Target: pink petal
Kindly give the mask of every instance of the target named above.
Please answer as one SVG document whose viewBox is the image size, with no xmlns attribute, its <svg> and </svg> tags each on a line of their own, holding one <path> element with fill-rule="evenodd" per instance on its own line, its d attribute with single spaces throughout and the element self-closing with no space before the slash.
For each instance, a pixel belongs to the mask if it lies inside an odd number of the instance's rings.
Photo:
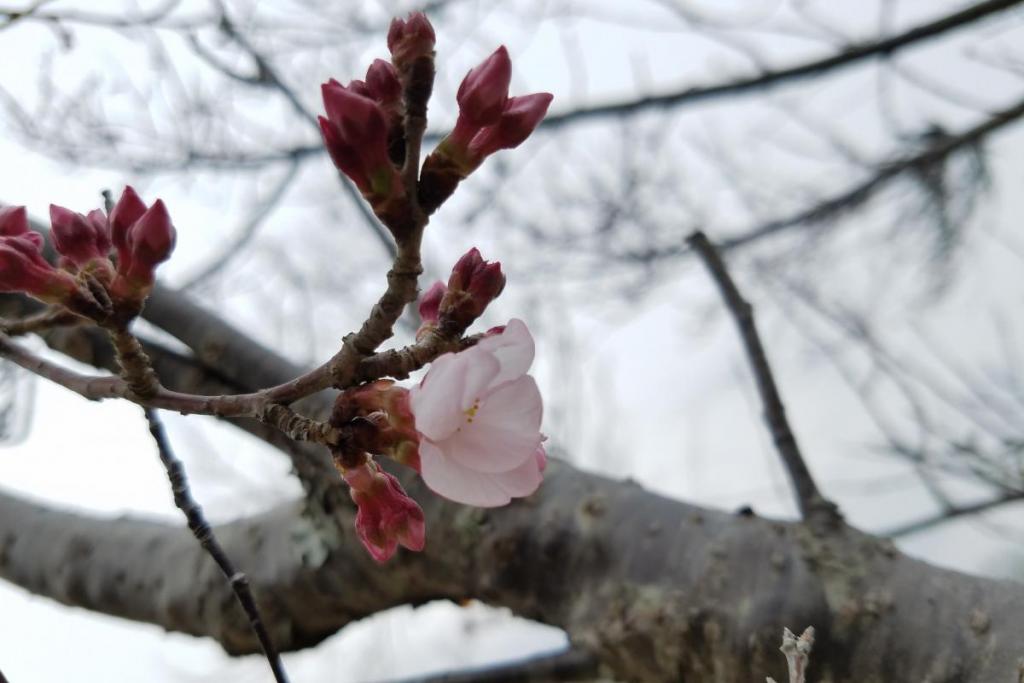
<svg viewBox="0 0 1024 683">
<path fill-rule="evenodd" d="M 540 440 L 539 431 L 543 414 L 543 403 L 539 389 L 534 379 L 528 375 L 524 375 L 493 390 L 485 396 L 474 418 L 474 425 L 479 423 L 481 427 L 495 428 L 528 433 Z"/>
<path fill-rule="evenodd" d="M 517 378 L 526 374 L 534 358 L 535 352 L 535 343 L 524 322 L 518 319 L 511 319 L 501 334 L 489 336 L 480 341 L 476 347 L 490 352 L 497 358 L 501 365 L 501 370 L 492 385 L 497 385 Z"/>
<path fill-rule="evenodd" d="M 448 437 L 465 420 L 460 408 L 464 382 L 464 375 L 455 354 L 449 353 L 440 356 L 434 360 L 422 382 L 410 390 L 410 409 L 415 417 L 415 425 L 418 432 L 431 439 L 442 440 Z"/>
<path fill-rule="evenodd" d="M 536 455 L 543 452 L 543 447 L 540 447 L 531 458 L 515 469 L 505 473 L 490 475 L 495 482 L 512 497 L 525 497 L 535 492 L 541 483 L 543 478 L 542 473 L 543 469 L 540 465 L 540 460 Z"/>
<path fill-rule="evenodd" d="M 519 467 L 524 461 L 532 457 L 540 440 L 540 433 L 487 427 L 474 423 L 465 426 L 448 439 L 437 444 L 444 454 L 470 470 L 483 473 L 503 473 Z"/>
<path fill-rule="evenodd" d="M 449 437 L 466 419 L 465 410 L 472 406 L 476 398 L 481 397 L 489 384 L 500 369 L 500 364 L 492 355 L 484 353 L 471 353 L 472 349 L 458 354 L 445 354 L 434 361 L 420 385 L 410 390 L 410 406 L 415 418 L 417 431 L 436 442 Z"/>
<path fill-rule="evenodd" d="M 511 497 L 501 485 L 490 475 L 475 472 L 446 457 L 437 446 L 428 441 L 422 441 L 420 447 L 422 470 L 421 475 L 427 486 L 440 495 L 456 502 L 482 507 L 496 507 L 510 503 Z"/>
</svg>

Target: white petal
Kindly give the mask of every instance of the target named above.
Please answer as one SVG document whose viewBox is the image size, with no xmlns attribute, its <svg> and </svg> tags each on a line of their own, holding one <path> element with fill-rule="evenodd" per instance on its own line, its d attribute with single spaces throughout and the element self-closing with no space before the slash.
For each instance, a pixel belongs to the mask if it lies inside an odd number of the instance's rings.
<svg viewBox="0 0 1024 683">
<path fill-rule="evenodd" d="M 410 391 L 410 408 L 415 417 L 416 429 L 429 438 L 439 440 L 446 438 L 465 420 L 461 405 L 465 378 L 465 373 L 455 354 L 448 353 L 441 356 L 434 360 L 420 385 L 413 387 Z"/>
<path fill-rule="evenodd" d="M 542 438 L 536 430 L 532 432 L 489 427 L 474 422 L 465 425 L 448 439 L 436 444 L 445 455 L 470 470 L 483 473 L 493 473 L 506 472 L 516 468 L 533 455 Z"/>
<path fill-rule="evenodd" d="M 483 397 L 487 389 L 494 384 L 495 377 L 500 373 L 501 366 L 498 360 L 493 355 L 474 348 L 470 348 L 456 355 L 456 361 L 463 365 L 464 383 L 461 396 L 461 408 L 460 413 L 473 407 L 474 403 Z"/>
<path fill-rule="evenodd" d="M 493 382 L 494 386 L 517 378 L 525 374 L 529 369 L 535 356 L 535 343 L 524 322 L 518 319 L 511 319 L 501 334 L 487 337 L 480 341 L 476 347 L 492 353 L 501 364 L 501 370 Z"/>
<path fill-rule="evenodd" d="M 434 444 L 428 441 L 422 441 L 420 445 L 421 475 L 428 487 L 441 496 L 460 503 L 483 507 L 495 507 L 510 503 L 511 497 L 491 476 L 467 469 L 445 456 Z"/>
<path fill-rule="evenodd" d="M 530 495 L 536 491 L 543 479 L 538 459 L 535 454 L 519 467 L 511 471 L 503 473 L 490 475 L 496 483 L 512 497 L 524 497 Z"/>
<path fill-rule="evenodd" d="M 543 401 L 537 384 L 531 376 L 527 375 L 499 387 L 485 396 L 474 419 L 474 424 L 478 423 L 491 427 L 513 431 L 538 433 L 541 425 L 543 413 Z"/>
</svg>

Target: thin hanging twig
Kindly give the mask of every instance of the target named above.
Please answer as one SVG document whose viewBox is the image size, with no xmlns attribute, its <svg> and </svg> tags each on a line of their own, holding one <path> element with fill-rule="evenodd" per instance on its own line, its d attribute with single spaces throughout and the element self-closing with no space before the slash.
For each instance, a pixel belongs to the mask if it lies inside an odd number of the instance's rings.
<svg viewBox="0 0 1024 683">
<path fill-rule="evenodd" d="M 175 504 L 185 515 L 189 528 L 201 545 L 215 562 L 229 583 L 236 598 L 243 609 L 258 640 L 277 683 L 288 683 L 288 678 L 281 659 L 271 640 L 252 594 L 246 575 L 236 569 L 217 540 L 199 505 L 192 496 L 183 465 L 173 452 L 162 423 L 154 409 L 146 408 L 145 415 L 172 488 Z M 0 674 L 0 683 L 4 683 Z"/>
</svg>

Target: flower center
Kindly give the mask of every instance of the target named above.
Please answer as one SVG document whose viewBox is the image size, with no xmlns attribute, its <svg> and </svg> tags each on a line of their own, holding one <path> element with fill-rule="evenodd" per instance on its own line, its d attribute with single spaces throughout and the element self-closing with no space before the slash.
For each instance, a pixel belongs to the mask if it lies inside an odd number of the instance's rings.
<svg viewBox="0 0 1024 683">
<path fill-rule="evenodd" d="M 480 399 L 478 398 L 474 400 L 473 405 L 469 408 L 464 410 L 463 412 L 466 417 L 466 424 L 471 424 L 474 420 L 474 419 L 480 408 Z M 459 426 L 456 431 L 461 431 L 463 427 Z"/>
</svg>

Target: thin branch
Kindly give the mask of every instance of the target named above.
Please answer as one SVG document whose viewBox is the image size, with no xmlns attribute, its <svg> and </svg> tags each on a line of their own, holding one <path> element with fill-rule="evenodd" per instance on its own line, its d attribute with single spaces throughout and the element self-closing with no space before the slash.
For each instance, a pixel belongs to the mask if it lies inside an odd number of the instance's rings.
<svg viewBox="0 0 1024 683">
<path fill-rule="evenodd" d="M 817 223 L 859 206 L 871 198 L 891 180 L 909 171 L 925 168 L 943 161 L 950 155 L 964 148 L 979 144 L 990 134 L 1020 119 L 1024 114 L 1024 98 L 1012 106 L 994 113 L 987 119 L 977 125 L 958 134 L 945 137 L 918 153 L 893 160 L 880 166 L 875 174 L 866 180 L 805 210 L 789 216 L 770 221 L 733 237 L 721 241 L 720 248 L 727 251 L 739 247 L 744 247 L 795 226 L 807 223 Z"/>
<path fill-rule="evenodd" d="M 279 204 L 297 176 L 302 164 L 302 159 L 298 157 L 292 159 L 287 170 L 273 190 L 250 211 L 248 220 L 239 232 L 220 253 L 208 259 L 207 264 L 180 286 L 180 290 L 186 291 L 197 287 L 225 268 L 228 262 L 237 256 L 252 241 L 260 227 L 272 212 L 275 206 Z"/>
<path fill-rule="evenodd" d="M 820 518 L 832 523 L 841 520 L 837 507 L 821 494 L 805 462 L 785 414 L 785 410 L 755 324 L 751 305 L 743 299 L 717 249 L 703 233 L 698 230 L 686 240 L 702 259 L 715 282 L 739 330 L 747 357 L 750 363 L 764 408 L 765 420 L 791 481 L 799 510 L 805 520 Z"/>
<path fill-rule="evenodd" d="M 646 97 L 623 102 L 595 105 L 547 116 L 540 124 L 540 128 L 555 128 L 582 120 L 630 114 L 653 108 L 669 108 L 693 102 L 740 94 L 808 77 L 823 75 L 840 68 L 844 68 L 873 57 L 890 57 L 900 50 L 973 23 L 989 16 L 1019 6 L 1024 0 L 988 0 L 968 7 L 960 11 L 910 29 L 900 34 L 879 40 L 852 44 L 837 54 L 784 69 L 764 71 L 757 76 L 714 85 L 693 87 L 669 94 Z"/>
<path fill-rule="evenodd" d="M 944 509 L 937 514 L 891 528 L 878 534 L 893 539 L 918 533 L 946 523 L 960 517 L 970 516 L 1012 503 L 1024 500 L 1024 491 L 1007 491 L 1001 495 L 991 499 L 968 505 L 952 505 Z"/>
<path fill-rule="evenodd" d="M 572 648 L 553 654 L 547 654 L 513 662 L 440 674 L 404 679 L 395 683 L 551 683 L 557 681 L 570 681 L 593 680 L 597 675 L 597 661 L 592 654 Z"/>
<path fill-rule="evenodd" d="M 203 548 L 214 561 L 228 581 L 239 604 L 245 612 L 252 629 L 258 640 L 277 683 L 288 683 L 288 678 L 281 659 L 267 631 L 251 591 L 248 578 L 244 573 L 237 570 L 217 540 L 210 525 L 204 515 L 201 507 L 192 496 L 183 465 L 173 452 L 161 421 L 155 411 L 147 408 L 145 413 L 151 434 L 157 446 L 160 459 L 165 468 L 172 490 L 175 503 L 185 516 L 190 530 Z"/>
</svg>

